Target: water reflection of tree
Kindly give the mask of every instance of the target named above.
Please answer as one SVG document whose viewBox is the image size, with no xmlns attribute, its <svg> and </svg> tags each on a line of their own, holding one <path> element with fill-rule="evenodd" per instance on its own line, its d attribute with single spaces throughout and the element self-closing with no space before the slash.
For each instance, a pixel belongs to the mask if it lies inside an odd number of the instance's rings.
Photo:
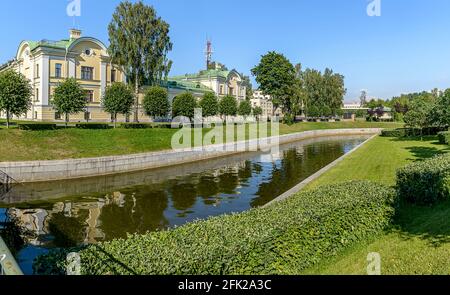
<svg viewBox="0 0 450 295">
<path fill-rule="evenodd" d="M 50 219 L 48 224 L 48 228 L 50 232 L 54 238 L 53 242 L 56 247 L 73 247 L 79 245 L 83 243 L 85 239 L 85 232 L 86 226 L 85 221 L 87 216 L 82 216 L 86 214 L 79 214 L 75 217 L 65 215 L 64 212 L 59 212 L 52 215 Z"/>
<path fill-rule="evenodd" d="M 216 204 L 218 196 L 220 192 L 217 179 L 212 175 L 204 175 L 200 176 L 196 187 L 198 196 L 202 198 L 205 205 L 212 205 Z"/>
<path fill-rule="evenodd" d="M 192 208 L 195 205 L 197 197 L 197 192 L 195 184 L 186 182 L 184 183 L 176 183 L 171 187 L 169 191 L 171 195 L 173 206 L 176 209 L 183 212 L 180 216 L 184 213 L 188 213 L 188 210 Z"/>
<path fill-rule="evenodd" d="M 168 197 L 166 191 L 159 189 L 160 190 L 147 186 L 135 188 L 131 191 L 126 191 L 122 192 L 123 202 L 115 202 L 111 201 L 102 208 L 101 214 L 99 219 L 101 222 L 100 226 L 105 236 L 106 241 L 115 238 L 126 237 L 127 233 L 144 233 L 150 231 L 154 231 L 158 229 L 165 229 L 169 223 L 164 216 L 164 212 L 168 206 Z M 107 196 L 110 198 L 113 196 Z"/>
</svg>

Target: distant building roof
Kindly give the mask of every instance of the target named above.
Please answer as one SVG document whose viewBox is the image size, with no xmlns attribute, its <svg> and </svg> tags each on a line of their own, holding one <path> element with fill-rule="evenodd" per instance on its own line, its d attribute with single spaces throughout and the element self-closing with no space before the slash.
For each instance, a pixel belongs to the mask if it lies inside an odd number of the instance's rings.
<svg viewBox="0 0 450 295">
<path fill-rule="evenodd" d="M 207 79 L 215 77 L 219 77 L 222 78 L 227 79 L 232 71 L 222 70 L 211 69 L 209 70 L 203 70 L 198 73 L 194 74 L 187 74 L 183 76 L 182 75 L 169 78 L 171 79 L 169 80 L 176 80 L 174 81 L 184 80 Z"/>
</svg>

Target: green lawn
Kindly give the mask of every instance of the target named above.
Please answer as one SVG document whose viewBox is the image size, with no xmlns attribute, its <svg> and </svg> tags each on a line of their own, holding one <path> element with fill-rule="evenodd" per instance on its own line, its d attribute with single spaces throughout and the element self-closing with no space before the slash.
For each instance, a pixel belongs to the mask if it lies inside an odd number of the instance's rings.
<svg viewBox="0 0 450 295">
<path fill-rule="evenodd" d="M 402 206 L 399 210 L 393 228 L 380 237 L 373 237 L 372 241 L 358 245 L 330 261 L 321 264 L 309 270 L 304 274 L 366 274 L 367 263 L 366 259 L 369 252 L 378 252 L 382 256 L 382 274 L 450 274 L 450 201 L 433 207 Z M 450 152 L 450 147 L 438 144 L 436 137 L 412 140 L 377 137 L 357 151 L 309 186 L 307 189 L 328 183 L 359 179 L 366 179 L 390 185 L 395 185 L 395 173 L 396 169 L 414 161 L 419 161 L 440 153 Z"/>
<path fill-rule="evenodd" d="M 80 158 L 130 154 L 137 153 L 163 150 L 171 148 L 171 138 L 177 130 L 167 129 L 144 129 L 140 130 L 126 129 L 92 130 L 85 130 L 70 128 L 47 131 L 24 131 L 16 129 L 0 129 L 0 162 L 9 161 L 48 160 L 71 158 Z M 281 124 L 280 133 L 285 134 L 310 130 L 323 129 L 362 128 L 392 128 L 401 126 L 401 124 L 395 123 L 340 122 L 334 123 L 300 123 L 289 126 Z"/>
</svg>

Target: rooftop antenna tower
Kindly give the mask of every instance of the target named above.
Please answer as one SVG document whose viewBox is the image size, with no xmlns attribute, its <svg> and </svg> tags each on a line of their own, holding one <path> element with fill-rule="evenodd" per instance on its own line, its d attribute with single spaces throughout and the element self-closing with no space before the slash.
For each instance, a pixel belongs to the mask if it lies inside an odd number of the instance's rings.
<svg viewBox="0 0 450 295">
<path fill-rule="evenodd" d="M 206 67 L 207 71 L 209 69 L 211 64 L 212 64 L 212 57 L 213 53 L 212 44 L 211 40 L 207 38 L 207 43 L 205 52 L 206 60 Z"/>
</svg>

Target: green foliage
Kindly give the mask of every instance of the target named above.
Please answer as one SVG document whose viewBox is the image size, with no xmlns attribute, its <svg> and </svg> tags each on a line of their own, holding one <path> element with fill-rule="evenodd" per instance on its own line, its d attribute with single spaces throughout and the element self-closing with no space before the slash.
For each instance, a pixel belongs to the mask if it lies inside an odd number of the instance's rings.
<svg viewBox="0 0 450 295">
<path fill-rule="evenodd" d="M 9 129 L 9 123 L 12 115 L 20 116 L 26 113 L 30 109 L 31 105 L 32 88 L 28 79 L 23 75 L 12 70 L 8 70 L 0 73 L 0 111 L 6 112 L 7 126 Z"/>
<path fill-rule="evenodd" d="M 145 94 L 143 102 L 143 106 L 145 111 L 147 115 L 155 118 L 162 117 L 166 117 L 170 112 L 170 105 L 168 97 L 168 93 L 166 89 L 157 86 L 153 86 L 148 89 Z"/>
<path fill-rule="evenodd" d="M 442 128 L 438 127 L 427 127 L 423 128 L 404 128 L 390 129 L 386 129 L 382 131 L 381 136 L 386 137 L 408 137 L 420 135 L 424 135 L 433 136 L 438 135 L 438 133 L 442 131 Z"/>
<path fill-rule="evenodd" d="M 261 116 L 263 113 L 263 111 L 261 107 L 258 106 L 253 109 L 253 114 L 256 116 Z"/>
<path fill-rule="evenodd" d="M 112 85 L 106 88 L 105 93 L 102 99 L 102 104 L 105 111 L 111 114 L 114 119 L 114 125 L 116 125 L 117 119 L 117 114 L 125 114 L 123 115 L 130 114 L 134 100 L 134 96 L 131 90 L 125 84 L 121 83 L 113 83 Z"/>
<path fill-rule="evenodd" d="M 89 246 L 80 251 L 82 273 L 91 275 L 112 274 L 202 275 L 239 274 L 296 274 L 325 259 L 335 256 L 343 250 L 378 234 L 389 225 L 394 212 L 394 201 L 395 191 L 384 186 L 367 182 L 350 182 L 334 185 L 325 186 L 315 190 L 303 192 L 286 200 L 274 204 L 266 208 L 253 209 L 243 213 L 214 217 L 207 220 L 190 223 L 178 228 L 166 231 L 149 233 L 145 235 L 130 235 L 126 240 L 117 240 Z M 38 258 L 34 265 L 35 272 L 41 274 L 64 273 L 65 252 L 54 252 Z"/>
<path fill-rule="evenodd" d="M 106 123 L 79 123 L 74 126 L 79 129 L 110 129 L 110 125 Z"/>
<path fill-rule="evenodd" d="M 183 116 L 193 120 L 194 116 L 194 112 L 196 107 L 197 107 L 197 103 L 195 98 L 191 93 L 187 92 L 184 93 L 174 98 L 173 104 L 172 107 L 172 111 L 173 117 L 178 117 Z"/>
<path fill-rule="evenodd" d="M 221 115 L 228 116 L 234 116 L 237 114 L 238 108 L 238 104 L 236 98 L 232 96 L 226 96 L 222 98 L 219 103 L 219 112 Z"/>
<path fill-rule="evenodd" d="M 434 125 L 442 127 L 449 127 L 450 125 L 450 89 L 447 89 L 442 95 L 438 97 L 435 104 L 431 115 L 432 119 Z"/>
<path fill-rule="evenodd" d="M 166 79 L 172 65 L 171 61 L 167 59 L 167 54 L 172 49 L 172 45 L 169 34 L 169 24 L 160 18 L 153 7 L 146 5 L 141 1 L 134 3 L 128 1 L 124 1 L 119 4 L 114 13 L 108 28 L 110 45 L 108 51 L 113 61 L 124 68 L 129 82 L 133 84 L 135 88 L 135 105 L 138 105 L 137 99 L 140 86 L 144 84 L 151 85 L 157 85 L 161 80 Z M 137 122 L 137 107 L 135 113 L 135 119 Z"/>
<path fill-rule="evenodd" d="M 153 128 L 153 126 L 152 124 L 144 123 L 122 123 L 121 125 L 120 123 L 120 128 L 127 129 L 144 129 Z"/>
<path fill-rule="evenodd" d="M 430 101 L 424 98 L 420 97 L 411 102 L 410 109 L 405 115 L 404 118 L 406 125 L 413 128 L 417 127 L 418 128 L 422 128 L 426 127 L 430 125 L 430 116 L 433 105 Z"/>
<path fill-rule="evenodd" d="M 56 124 L 44 123 L 19 123 L 18 126 L 19 129 L 22 130 L 36 131 L 41 130 L 55 130 L 56 128 Z"/>
<path fill-rule="evenodd" d="M 266 94 L 271 96 L 275 107 L 283 106 L 285 108 L 291 106 L 289 101 L 291 91 L 296 79 L 294 66 L 291 63 L 285 56 L 273 51 L 262 56 L 260 63 L 251 70 L 252 74 L 256 77 L 256 81 L 260 86 L 260 90 Z"/>
<path fill-rule="evenodd" d="M 330 107 L 327 105 L 326 105 L 321 108 L 320 109 L 321 116 L 328 117 L 330 117 L 332 115 L 332 111 Z"/>
<path fill-rule="evenodd" d="M 68 78 L 63 82 L 58 85 L 55 89 L 53 99 L 51 103 L 54 109 L 60 113 L 65 114 L 66 124 L 68 122 L 70 114 L 75 114 L 81 112 L 85 109 L 87 103 L 85 91 L 77 81 L 76 79 L 72 78 Z"/>
<path fill-rule="evenodd" d="M 421 205 L 431 205 L 450 198 L 450 155 L 443 155 L 427 160 L 414 163 L 398 170 L 397 175 L 397 189 L 401 200 L 411 203 Z"/>
<path fill-rule="evenodd" d="M 213 93 L 207 92 L 209 93 L 205 93 L 199 104 L 200 108 L 202 108 L 202 113 L 203 117 L 207 117 L 216 116 L 219 112 L 219 103 L 217 98 L 214 93 Z"/>
<path fill-rule="evenodd" d="M 439 142 L 442 144 L 446 144 L 450 145 L 450 131 L 447 131 L 443 132 L 439 132 L 438 134 Z"/>
<path fill-rule="evenodd" d="M 251 105 L 249 101 L 245 100 L 240 102 L 238 110 L 238 114 L 242 116 L 247 116 L 251 115 L 252 109 Z"/>
<path fill-rule="evenodd" d="M 357 118 L 364 118 L 366 116 L 367 112 L 368 111 L 362 110 L 357 110 L 355 114 Z"/>
<path fill-rule="evenodd" d="M 321 114 L 319 108 L 317 106 L 313 105 L 314 106 L 309 107 L 307 111 L 307 115 L 310 117 L 316 118 L 320 117 Z"/>
</svg>

